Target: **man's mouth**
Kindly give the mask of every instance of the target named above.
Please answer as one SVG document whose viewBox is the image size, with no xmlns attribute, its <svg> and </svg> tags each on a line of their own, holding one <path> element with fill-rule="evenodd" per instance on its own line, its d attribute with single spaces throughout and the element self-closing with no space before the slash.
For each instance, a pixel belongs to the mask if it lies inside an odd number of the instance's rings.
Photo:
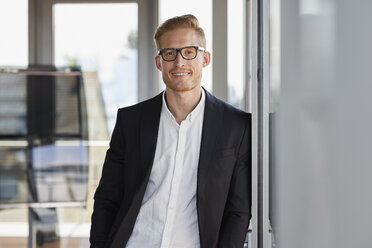
<svg viewBox="0 0 372 248">
<path fill-rule="evenodd" d="M 175 72 L 171 74 L 174 76 L 185 76 L 191 74 L 187 72 Z"/>
</svg>

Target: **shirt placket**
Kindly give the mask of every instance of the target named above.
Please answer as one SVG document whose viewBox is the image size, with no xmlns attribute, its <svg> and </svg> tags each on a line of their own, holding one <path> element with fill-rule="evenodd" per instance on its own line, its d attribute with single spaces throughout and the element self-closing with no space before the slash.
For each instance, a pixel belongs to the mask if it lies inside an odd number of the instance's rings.
<svg viewBox="0 0 372 248">
<path fill-rule="evenodd" d="M 185 149 L 186 135 L 187 124 L 184 120 L 179 127 L 178 134 L 178 140 L 176 153 L 175 158 L 174 171 L 171 184 L 170 191 L 167 213 L 163 234 L 161 245 L 161 248 L 170 248 L 171 234 L 173 227 L 175 216 L 176 210 L 176 206 L 182 173 Z"/>
</svg>

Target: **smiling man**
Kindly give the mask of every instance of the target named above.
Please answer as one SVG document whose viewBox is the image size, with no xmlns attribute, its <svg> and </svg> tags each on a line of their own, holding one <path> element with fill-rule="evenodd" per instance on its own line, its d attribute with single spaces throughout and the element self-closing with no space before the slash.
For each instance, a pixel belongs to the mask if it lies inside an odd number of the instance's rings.
<svg viewBox="0 0 372 248">
<path fill-rule="evenodd" d="M 90 239 L 92 248 L 198 248 L 242 248 L 251 215 L 251 116 L 219 100 L 201 87 L 202 71 L 210 63 L 211 55 L 206 49 L 205 35 L 196 18 L 191 15 L 183 15 L 168 20 L 156 29 L 154 39 L 159 52 L 154 61 L 161 74 L 166 87 L 165 91 L 151 99 L 119 110 L 115 127 L 107 153 L 100 182 L 96 192 Z"/>
</svg>

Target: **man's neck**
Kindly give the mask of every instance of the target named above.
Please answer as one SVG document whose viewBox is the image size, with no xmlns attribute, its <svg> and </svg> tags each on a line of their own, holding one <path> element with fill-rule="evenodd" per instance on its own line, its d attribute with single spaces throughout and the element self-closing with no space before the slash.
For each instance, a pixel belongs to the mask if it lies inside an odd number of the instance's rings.
<svg viewBox="0 0 372 248">
<path fill-rule="evenodd" d="M 180 124 L 187 116 L 198 104 L 201 98 L 202 91 L 201 93 L 202 87 L 198 87 L 189 91 L 184 91 L 180 92 L 171 90 L 167 88 L 165 97 L 167 104 L 167 106 L 170 111 L 176 119 L 177 123 Z"/>
</svg>

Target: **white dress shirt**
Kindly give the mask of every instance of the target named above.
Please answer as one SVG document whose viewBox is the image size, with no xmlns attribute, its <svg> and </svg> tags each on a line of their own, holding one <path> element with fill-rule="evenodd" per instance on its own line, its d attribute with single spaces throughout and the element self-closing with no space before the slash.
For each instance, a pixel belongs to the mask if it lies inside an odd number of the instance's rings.
<svg viewBox="0 0 372 248">
<path fill-rule="evenodd" d="M 154 161 L 150 177 L 133 231 L 126 247 L 129 248 L 196 248 L 200 247 L 198 223 L 196 204 L 197 172 L 199 158 L 205 102 L 205 94 L 202 88 L 202 93 L 201 100 L 191 113 L 179 125 L 174 117 L 169 110 L 166 103 L 164 94 Z"/>
</svg>

